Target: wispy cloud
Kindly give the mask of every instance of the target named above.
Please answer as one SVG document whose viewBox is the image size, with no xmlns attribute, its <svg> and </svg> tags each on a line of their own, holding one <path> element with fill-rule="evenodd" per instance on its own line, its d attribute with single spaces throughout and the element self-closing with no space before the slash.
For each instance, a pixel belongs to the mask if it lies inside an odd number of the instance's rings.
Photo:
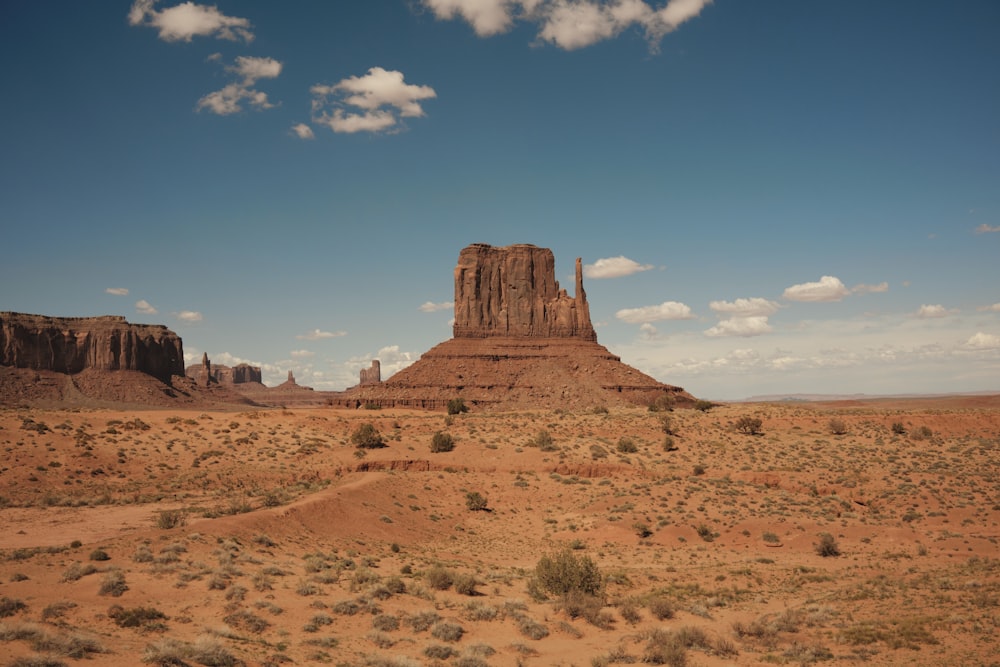
<svg viewBox="0 0 1000 667">
<path fill-rule="evenodd" d="M 446 302 L 436 303 L 428 301 L 419 306 L 419 310 L 426 313 L 431 313 L 455 308 L 454 307 L 454 302 Z"/>
<path fill-rule="evenodd" d="M 622 256 L 598 259 L 592 264 L 583 265 L 583 276 L 593 279 L 616 278 L 631 275 L 640 272 L 651 270 L 656 267 L 649 264 L 641 264 L 629 258 Z"/>
<path fill-rule="evenodd" d="M 723 313 L 735 317 L 743 317 L 766 316 L 772 315 L 780 309 L 780 304 L 763 298 L 755 297 L 753 298 L 739 298 L 732 302 L 722 301 L 714 301 L 710 302 L 709 307 L 714 311 L 718 313 Z"/>
<path fill-rule="evenodd" d="M 916 311 L 915 316 L 924 319 L 928 319 L 943 318 L 957 311 L 951 311 L 947 309 L 942 305 L 938 304 L 924 304 Z"/>
<path fill-rule="evenodd" d="M 680 302 L 668 301 L 661 304 L 636 308 L 622 309 L 616 312 L 615 317 L 625 322 L 637 324 L 665 320 L 676 320 L 693 319 L 694 317 L 689 306 Z"/>
<path fill-rule="evenodd" d="M 105 292 L 112 295 L 121 296 L 127 296 L 129 293 L 129 288 L 116 287 L 114 288 L 106 288 Z"/>
<path fill-rule="evenodd" d="M 230 115 L 242 111 L 244 101 L 257 110 L 273 108 L 274 104 L 269 101 L 267 94 L 252 88 L 259 79 L 278 77 L 282 70 L 282 63 L 272 58 L 240 56 L 236 58 L 234 65 L 227 66 L 226 70 L 234 74 L 239 80 L 204 96 L 197 103 L 197 110 L 207 110 L 218 115 Z"/>
<path fill-rule="evenodd" d="M 978 234 L 987 233 L 991 233 L 1000 232 L 1000 225 L 995 226 L 991 226 L 984 223 L 975 228 L 974 232 Z"/>
<path fill-rule="evenodd" d="M 749 337 L 762 335 L 773 331 L 767 316 L 749 316 L 747 317 L 736 317 L 722 321 L 704 332 L 705 336 L 716 337 L 728 336 Z"/>
<path fill-rule="evenodd" d="M 977 308 L 978 311 L 996 312 L 1000 312 L 1000 303 L 996 303 L 994 304 Z"/>
<path fill-rule="evenodd" d="M 313 351 L 302 349 L 298 350 L 293 350 L 290 352 L 290 356 L 296 359 L 308 358 L 314 356 L 315 354 Z"/>
<path fill-rule="evenodd" d="M 165 41 L 182 41 L 189 42 L 196 36 L 214 37 L 225 40 L 250 42 L 254 39 L 250 21 L 244 18 L 227 16 L 219 11 L 217 7 L 186 2 L 159 11 L 155 9 L 156 0 L 136 0 L 130 9 L 128 16 L 129 24 L 135 26 L 144 25 L 159 29 L 159 38 Z"/>
<path fill-rule="evenodd" d="M 299 123 L 292 126 L 291 131 L 302 140 L 310 140 L 315 138 L 314 133 L 310 126 L 303 123 Z"/>
<path fill-rule="evenodd" d="M 662 38 L 699 14 L 713 0 L 670 0 L 659 7 L 642 0 L 612 0 L 608 3 L 594 0 L 423 0 L 423 4 L 442 20 L 461 18 L 468 22 L 480 37 L 486 37 L 509 31 L 517 20 L 535 24 L 538 28 L 538 39 L 566 50 L 582 48 L 615 37 L 631 27 L 638 27 L 643 31 L 652 51 L 656 51 Z"/>
<path fill-rule="evenodd" d="M 828 302 L 839 301 L 850 293 L 839 278 L 831 276 L 822 276 L 818 282 L 811 282 L 794 285 L 784 289 L 783 297 L 788 300 L 803 302 Z"/>
<path fill-rule="evenodd" d="M 966 341 L 965 347 L 974 350 L 995 350 L 1000 349 L 1000 335 L 990 334 L 981 332 L 977 332 Z"/>
<path fill-rule="evenodd" d="M 858 284 L 851 288 L 851 293 L 855 294 L 878 293 L 888 292 L 889 286 L 887 282 L 883 282 L 881 283 L 872 285 L 866 284 Z"/>
<path fill-rule="evenodd" d="M 158 313 L 158 310 L 147 301 L 143 299 L 144 300 L 138 300 L 135 304 L 136 311 L 142 314 L 153 315 Z"/>
<path fill-rule="evenodd" d="M 397 128 L 401 118 L 421 117 L 425 115 L 420 101 L 436 98 L 436 92 L 429 86 L 404 83 L 404 73 L 372 66 L 365 75 L 348 77 L 333 85 L 315 84 L 312 88 L 312 119 L 314 123 L 326 126 L 339 133 L 371 132 L 375 133 Z M 353 107 L 355 112 L 345 111 L 344 107 Z"/>
<path fill-rule="evenodd" d="M 348 335 L 345 331 L 330 332 L 321 330 L 317 328 L 312 331 L 305 334 L 297 335 L 296 338 L 302 340 L 309 340 L 313 341 L 341 337 Z"/>
<path fill-rule="evenodd" d="M 179 320 L 190 323 L 197 322 L 202 320 L 202 313 L 195 311 L 186 310 L 175 313 L 175 315 Z"/>
</svg>

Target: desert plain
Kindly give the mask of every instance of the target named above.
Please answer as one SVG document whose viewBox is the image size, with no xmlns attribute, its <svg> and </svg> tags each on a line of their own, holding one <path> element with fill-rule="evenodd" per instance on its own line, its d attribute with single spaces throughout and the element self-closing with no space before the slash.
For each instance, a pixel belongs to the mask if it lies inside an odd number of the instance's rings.
<svg viewBox="0 0 1000 667">
<path fill-rule="evenodd" d="M 4 665 L 226 665 L 451 666 L 664 664 L 673 665 L 1000 665 L 1000 396 L 817 403 L 738 403 L 699 409 L 608 408 L 448 414 L 396 409 L 117 409 L 6 407 L 0 413 L 0 656 Z M 598 587 L 557 589 L 581 570 L 597 576 Z M 358 447 L 358 431 L 370 424 L 383 447 Z M 431 451 L 436 433 L 450 435 L 451 451 Z"/>
</svg>

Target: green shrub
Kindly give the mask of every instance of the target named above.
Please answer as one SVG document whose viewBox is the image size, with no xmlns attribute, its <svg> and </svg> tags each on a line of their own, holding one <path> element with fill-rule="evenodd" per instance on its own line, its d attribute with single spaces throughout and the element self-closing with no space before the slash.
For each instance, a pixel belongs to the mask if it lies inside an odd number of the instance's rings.
<svg viewBox="0 0 1000 667">
<path fill-rule="evenodd" d="M 358 426 L 352 433 L 350 437 L 351 442 L 358 448 L 365 449 L 381 448 L 386 446 L 383 437 L 373 424 L 369 423 L 365 423 Z"/>
<path fill-rule="evenodd" d="M 454 442 L 453 438 L 450 434 L 438 431 L 434 434 L 431 441 L 430 450 L 433 453 L 448 452 L 454 450 Z"/>
<path fill-rule="evenodd" d="M 712 409 L 714 405 L 711 401 L 703 400 L 699 400 L 695 402 L 694 408 L 702 412 L 707 412 Z"/>
<path fill-rule="evenodd" d="M 533 440 L 528 443 L 528 446 L 539 448 L 542 451 L 550 452 L 551 451 L 555 451 L 559 448 L 554 443 L 551 434 L 545 429 L 539 431 Z"/>
<path fill-rule="evenodd" d="M 621 453 L 636 453 L 638 449 L 635 443 L 630 437 L 622 436 L 619 440 L 616 447 L 617 451 Z"/>
<path fill-rule="evenodd" d="M 758 435 L 762 433 L 762 419 L 748 416 L 743 416 L 736 421 L 734 425 L 739 432 L 751 435 Z"/>
<path fill-rule="evenodd" d="M 488 502 L 486 497 L 477 491 L 476 491 L 466 493 L 466 506 L 471 511 L 488 511 Z"/>
<path fill-rule="evenodd" d="M 537 588 L 552 595 L 563 596 L 572 591 L 576 591 L 596 596 L 603 592 L 603 580 L 597 565 L 590 557 L 583 554 L 578 555 L 567 549 L 557 553 L 542 556 L 536 565 L 534 578 Z"/>
<path fill-rule="evenodd" d="M 891 430 L 893 434 L 899 435 L 903 435 L 906 433 L 906 429 L 902 422 L 894 422 L 891 426 Z"/>
</svg>

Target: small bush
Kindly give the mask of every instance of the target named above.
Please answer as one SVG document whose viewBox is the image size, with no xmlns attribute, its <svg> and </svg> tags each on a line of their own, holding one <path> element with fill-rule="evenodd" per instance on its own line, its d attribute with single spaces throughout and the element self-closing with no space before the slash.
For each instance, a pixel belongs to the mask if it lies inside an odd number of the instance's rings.
<svg viewBox="0 0 1000 667">
<path fill-rule="evenodd" d="M 160 626 L 160 621 L 166 620 L 167 616 L 163 612 L 151 607 L 144 607 L 126 608 L 116 605 L 110 608 L 108 612 L 108 617 L 112 619 L 118 627 L 127 628 L 152 628 Z"/>
<path fill-rule="evenodd" d="M 439 431 L 434 434 L 431 441 L 430 450 L 432 453 L 451 452 L 454 448 L 454 442 L 453 437 L 449 434 Z"/>
<path fill-rule="evenodd" d="M 658 396 L 649 404 L 648 408 L 650 412 L 668 412 L 673 411 L 675 403 L 676 402 L 674 396 L 668 393 L 665 393 Z"/>
<path fill-rule="evenodd" d="M 440 616 L 434 611 L 425 611 L 409 616 L 406 620 L 415 632 L 422 632 L 427 630 L 436 624 L 440 620 Z"/>
<path fill-rule="evenodd" d="M 603 580 L 595 562 L 587 556 L 574 554 L 571 550 L 567 549 L 555 554 L 544 555 L 535 566 L 534 581 L 540 590 L 558 596 L 564 596 L 572 590 L 596 596 L 603 592 Z"/>
<path fill-rule="evenodd" d="M 381 448 L 386 446 L 383 437 L 373 424 L 369 423 L 365 423 L 358 426 L 352 433 L 350 437 L 351 442 L 358 448 L 365 449 Z"/>
<path fill-rule="evenodd" d="M 477 491 L 466 493 L 466 507 L 471 511 L 488 511 L 488 502 L 486 497 Z"/>
<path fill-rule="evenodd" d="M 107 552 L 102 549 L 94 549 L 89 555 L 89 559 L 93 561 L 105 561 L 110 560 L 110 556 Z"/>
<path fill-rule="evenodd" d="M 177 527 L 183 527 L 186 523 L 186 513 L 180 509 L 174 509 L 170 510 L 162 510 L 157 513 L 155 520 L 156 527 L 162 529 L 171 529 Z"/>
<path fill-rule="evenodd" d="M 762 432 L 762 419 L 748 416 L 743 416 L 736 421 L 734 425 L 737 431 L 750 435 L 760 435 Z"/>
<path fill-rule="evenodd" d="M 902 422 L 894 422 L 891 426 L 891 432 L 896 435 L 904 435 L 906 432 L 906 428 Z"/>
<path fill-rule="evenodd" d="M 647 604 L 648 611 L 658 620 L 664 620 L 673 618 L 675 614 L 675 609 L 673 603 L 667 598 L 663 596 L 657 596 L 650 599 Z"/>
<path fill-rule="evenodd" d="M 447 404 L 447 413 L 450 415 L 455 415 L 468 412 L 469 409 L 462 398 L 455 398 L 449 400 Z"/>
<path fill-rule="evenodd" d="M 699 400 L 695 402 L 694 408 L 702 412 L 707 412 L 712 409 L 714 405 L 711 401 L 703 400 Z"/>
<path fill-rule="evenodd" d="M 814 545 L 817 554 L 822 557 L 835 557 L 841 554 L 839 547 L 834 537 L 829 533 L 824 533 L 820 534 L 820 541 Z"/>
<path fill-rule="evenodd" d="M 255 634 L 259 634 L 265 631 L 271 625 L 268 621 L 247 611 L 239 611 L 228 615 L 223 618 L 224 622 L 231 627 L 238 630 Z"/>
<path fill-rule="evenodd" d="M 386 614 L 376 615 L 372 620 L 373 629 L 380 631 L 387 632 L 398 630 L 400 624 L 397 616 Z"/>
<path fill-rule="evenodd" d="M 633 440 L 628 437 L 624 436 L 619 439 L 616 449 L 619 453 L 637 453 L 638 448 Z"/>
<path fill-rule="evenodd" d="M 845 421 L 839 418 L 835 418 L 830 420 L 828 425 L 830 430 L 832 434 L 837 435 L 843 435 L 847 433 L 847 425 Z"/>
<path fill-rule="evenodd" d="M 451 587 L 454 580 L 454 573 L 440 566 L 435 566 L 428 570 L 425 575 L 428 586 L 437 590 L 446 590 Z"/>
<path fill-rule="evenodd" d="M 424 655 L 429 658 L 439 660 L 446 660 L 458 654 L 452 647 L 445 645 L 429 645 L 423 651 Z"/>
<path fill-rule="evenodd" d="M 16 614 L 26 609 L 27 605 L 23 601 L 5 596 L 0 599 L 0 618 L 5 618 Z"/>
<path fill-rule="evenodd" d="M 431 635 L 441 641 L 456 642 L 460 640 L 464 633 L 464 629 L 459 624 L 442 621 L 434 625 L 431 630 Z"/>
<path fill-rule="evenodd" d="M 107 572 L 101 583 L 98 593 L 99 595 L 115 597 L 119 597 L 128 590 L 124 575 L 121 570 L 114 569 Z"/>
<path fill-rule="evenodd" d="M 476 587 L 478 583 L 475 576 L 471 574 L 459 574 L 454 577 L 453 583 L 455 591 L 460 594 L 469 596 L 473 596 L 478 594 Z"/>
<path fill-rule="evenodd" d="M 555 451 L 559 449 L 554 443 L 552 436 L 548 431 L 543 429 L 538 432 L 533 440 L 528 443 L 529 446 L 536 447 L 545 452 Z"/>
</svg>

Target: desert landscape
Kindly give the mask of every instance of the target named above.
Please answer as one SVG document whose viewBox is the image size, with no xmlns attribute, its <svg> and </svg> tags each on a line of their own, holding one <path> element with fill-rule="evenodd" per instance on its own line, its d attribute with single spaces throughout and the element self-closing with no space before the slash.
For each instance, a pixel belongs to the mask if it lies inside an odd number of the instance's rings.
<svg viewBox="0 0 1000 667">
<path fill-rule="evenodd" d="M 890 402 L 703 405 L 699 409 L 631 408 L 461 413 L 365 409 L 143 410 L 5 408 L 0 414 L 0 442 L 4 449 L 0 649 L 10 665 L 280 665 L 525 665 L 996 664 L 1000 574 L 997 544 L 1000 399 L 958 397 Z"/>
</svg>

